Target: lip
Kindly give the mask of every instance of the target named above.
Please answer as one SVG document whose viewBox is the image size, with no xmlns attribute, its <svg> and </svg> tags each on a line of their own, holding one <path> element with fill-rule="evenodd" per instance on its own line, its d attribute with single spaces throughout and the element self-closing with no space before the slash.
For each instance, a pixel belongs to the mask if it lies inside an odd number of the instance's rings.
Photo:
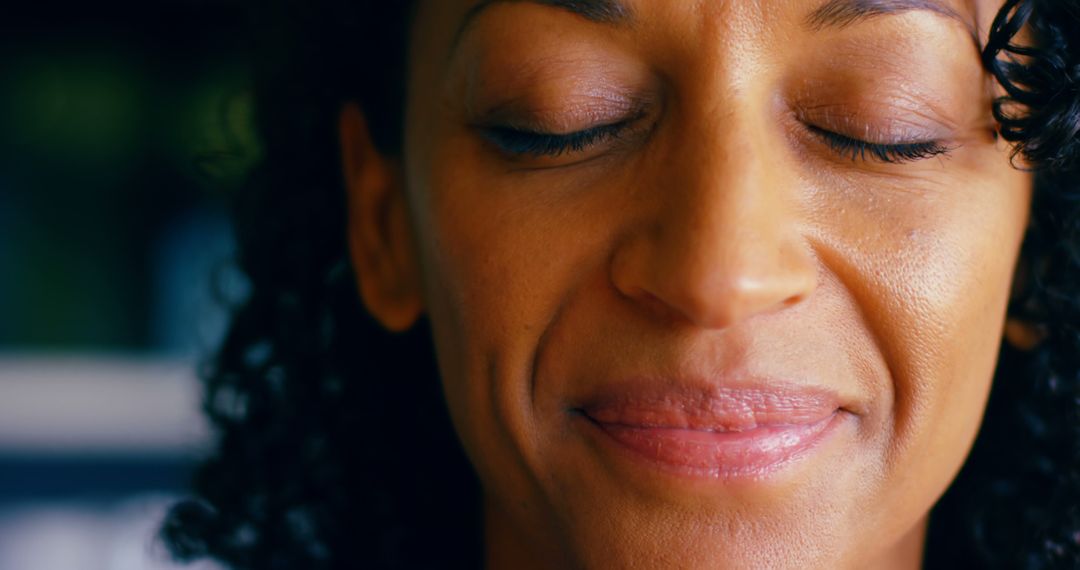
<svg viewBox="0 0 1080 570">
<path fill-rule="evenodd" d="M 645 392 L 613 391 L 591 400 L 575 410 L 591 432 L 619 454 L 675 474 L 699 478 L 720 479 L 761 478 L 796 462 L 817 448 L 849 414 L 841 405 L 837 396 L 827 390 L 792 387 L 755 387 L 751 388 L 720 388 L 703 391 L 654 390 Z"/>
</svg>

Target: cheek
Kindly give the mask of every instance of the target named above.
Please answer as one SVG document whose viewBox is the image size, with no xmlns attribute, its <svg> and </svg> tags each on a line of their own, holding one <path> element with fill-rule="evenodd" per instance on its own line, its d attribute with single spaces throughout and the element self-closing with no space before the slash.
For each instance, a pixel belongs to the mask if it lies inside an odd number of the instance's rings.
<svg viewBox="0 0 1080 570">
<path fill-rule="evenodd" d="M 882 396 L 876 403 L 884 443 L 880 457 L 882 478 L 906 482 L 905 487 L 883 485 L 883 493 L 890 495 L 899 509 L 913 517 L 925 512 L 952 480 L 967 454 L 979 426 L 995 368 L 1014 265 L 1027 220 L 1030 195 L 1028 177 L 1004 165 L 990 176 L 969 176 L 951 188 L 916 195 L 877 192 L 843 193 L 843 207 L 824 208 L 834 216 L 820 224 L 817 240 L 822 257 L 852 297 L 872 338 L 873 357 L 883 366 L 871 391 Z M 906 474 L 919 473 L 918 479 Z"/>
<path fill-rule="evenodd" d="M 533 477 L 545 470 L 542 460 L 534 455 L 541 429 L 533 423 L 532 366 L 544 336 L 577 289 L 604 264 L 614 225 L 607 225 L 613 206 L 614 194 L 575 192 L 574 188 L 590 184 L 587 174 L 567 182 L 566 187 L 533 184 L 526 176 L 517 184 L 508 183 L 505 174 L 490 175 L 465 145 L 441 144 L 424 164 L 411 167 L 410 173 L 423 173 L 410 181 L 410 196 L 424 277 L 425 299 L 432 326 L 446 397 L 456 427 L 488 490 L 502 494 L 515 504 L 532 495 Z"/>
</svg>

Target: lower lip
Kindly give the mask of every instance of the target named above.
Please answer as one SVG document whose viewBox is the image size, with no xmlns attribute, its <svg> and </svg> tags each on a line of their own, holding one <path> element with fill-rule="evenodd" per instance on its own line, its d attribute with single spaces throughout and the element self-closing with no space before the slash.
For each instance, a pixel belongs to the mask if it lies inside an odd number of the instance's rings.
<svg viewBox="0 0 1080 570">
<path fill-rule="evenodd" d="M 838 410 L 817 422 L 803 424 L 761 426 L 753 429 L 721 432 L 679 428 L 645 427 L 601 423 L 583 415 L 583 419 L 596 428 L 604 439 L 633 458 L 680 475 L 718 479 L 745 478 L 762 478 L 807 455 L 832 433 L 847 413 Z"/>
</svg>

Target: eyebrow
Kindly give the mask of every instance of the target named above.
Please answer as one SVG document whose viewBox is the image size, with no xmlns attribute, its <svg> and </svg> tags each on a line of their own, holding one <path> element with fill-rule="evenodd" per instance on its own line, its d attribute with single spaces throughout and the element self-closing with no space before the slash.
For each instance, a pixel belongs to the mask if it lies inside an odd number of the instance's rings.
<svg viewBox="0 0 1080 570">
<path fill-rule="evenodd" d="M 899 14 L 914 11 L 929 11 L 955 20 L 965 25 L 969 32 L 975 34 L 975 26 L 954 10 L 938 0 L 830 0 L 810 13 L 806 20 L 807 25 L 813 29 L 819 31 L 829 28 L 844 28 L 879 16 Z"/>
<path fill-rule="evenodd" d="M 806 24 L 814 30 L 821 31 L 828 28 L 844 28 L 879 16 L 899 14 L 914 11 L 929 11 L 955 20 L 963 24 L 974 37 L 976 33 L 974 24 L 966 20 L 956 11 L 937 0 L 829 0 L 806 17 Z M 521 2 L 527 2 L 562 9 L 594 22 L 611 25 L 619 25 L 631 22 L 634 16 L 632 10 L 621 0 L 482 0 L 467 11 L 458 29 L 453 43 L 455 47 L 473 21 L 483 12 L 494 5 Z"/>
<path fill-rule="evenodd" d="M 482 0 L 467 11 L 455 35 L 454 45 L 456 45 L 464 33 L 475 19 L 490 7 L 500 4 L 527 2 L 562 9 L 596 23 L 612 25 L 620 25 L 628 23 L 633 19 L 633 12 L 622 0 Z"/>
</svg>

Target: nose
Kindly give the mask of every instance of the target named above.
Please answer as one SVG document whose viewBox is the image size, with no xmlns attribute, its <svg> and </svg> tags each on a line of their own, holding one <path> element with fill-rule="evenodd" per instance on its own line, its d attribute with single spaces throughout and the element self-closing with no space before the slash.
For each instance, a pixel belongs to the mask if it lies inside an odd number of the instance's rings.
<svg viewBox="0 0 1080 570">
<path fill-rule="evenodd" d="M 773 312 L 802 302 L 814 291 L 817 281 L 817 264 L 800 227 L 796 196 L 797 178 L 784 164 L 768 134 L 748 121 L 720 126 L 704 121 L 689 121 L 679 135 L 672 134 L 666 161 L 657 161 L 654 174 L 641 178 L 650 187 L 635 189 L 645 205 L 646 214 L 622 236 L 611 260 L 611 279 L 617 291 L 649 311 L 715 330 L 730 327 L 757 315 Z"/>
</svg>

